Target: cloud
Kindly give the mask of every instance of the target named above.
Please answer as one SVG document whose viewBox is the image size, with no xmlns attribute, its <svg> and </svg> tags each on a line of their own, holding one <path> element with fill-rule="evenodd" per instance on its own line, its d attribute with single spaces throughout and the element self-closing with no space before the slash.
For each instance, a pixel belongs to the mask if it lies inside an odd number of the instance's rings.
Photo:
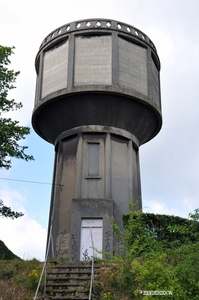
<svg viewBox="0 0 199 300">
<path fill-rule="evenodd" d="M 153 201 L 148 201 L 147 206 L 145 207 L 143 207 L 143 211 L 148 212 L 153 212 L 155 214 L 165 214 L 165 211 L 166 207 L 164 203 L 160 203 L 159 201 L 151 200 Z"/>
<path fill-rule="evenodd" d="M 4 218 L 0 217 L 0 238 L 13 253 L 17 255 L 23 259 L 29 259 L 36 258 L 43 261 L 45 256 L 45 252 L 47 231 L 33 218 L 28 214 L 25 208 L 26 204 L 26 198 L 21 194 L 15 190 L 11 189 L 8 185 L 2 185 L 0 193 L 0 199 L 2 199 L 5 205 L 10 207 L 14 210 L 23 212 L 24 216 L 20 218 L 13 220 L 8 218 Z"/>
<path fill-rule="evenodd" d="M 179 216 L 184 218 L 188 218 L 188 213 L 193 213 L 197 205 L 195 199 L 185 198 L 182 201 L 179 210 L 179 202 L 177 201 L 166 201 L 162 199 L 154 199 L 148 200 L 144 203 L 143 207 L 143 211 L 148 213 L 161 214 Z"/>
<path fill-rule="evenodd" d="M 155 45 L 157 49 L 157 51 L 161 61 L 167 61 L 167 67 L 171 66 L 174 62 L 174 56 L 175 48 L 171 33 L 170 33 L 165 30 L 160 29 L 152 27 L 150 27 L 147 33 L 152 41 L 155 41 Z"/>
</svg>

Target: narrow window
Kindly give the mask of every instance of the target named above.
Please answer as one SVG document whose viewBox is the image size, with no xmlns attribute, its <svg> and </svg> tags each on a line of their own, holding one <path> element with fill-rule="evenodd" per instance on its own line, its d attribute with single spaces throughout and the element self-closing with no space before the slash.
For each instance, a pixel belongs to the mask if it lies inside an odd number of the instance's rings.
<svg viewBox="0 0 199 300">
<path fill-rule="evenodd" d="M 88 176 L 99 176 L 99 145 L 101 144 L 97 143 L 88 143 Z"/>
</svg>

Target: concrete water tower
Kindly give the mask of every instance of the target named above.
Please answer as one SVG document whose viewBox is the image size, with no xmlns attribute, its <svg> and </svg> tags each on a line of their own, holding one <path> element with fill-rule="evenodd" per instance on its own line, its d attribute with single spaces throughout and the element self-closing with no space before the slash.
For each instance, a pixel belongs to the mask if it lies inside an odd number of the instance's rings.
<svg viewBox="0 0 199 300">
<path fill-rule="evenodd" d="M 50 210 L 48 235 L 50 243 L 49 252 L 49 257 L 58 259 L 81 260 L 88 259 L 92 254 L 92 234 L 95 248 L 107 252 L 113 252 L 113 236 L 109 221 L 108 216 L 114 216 L 116 222 L 121 228 L 123 213 L 129 212 L 129 201 L 136 202 L 140 199 L 141 209 L 141 190 L 139 160 L 139 147 L 150 140 L 159 132 L 162 123 L 159 73 L 160 69 L 160 62 L 154 45 L 148 37 L 141 31 L 131 26 L 118 21 L 101 19 L 90 19 L 70 23 L 56 29 L 47 36 L 42 43 L 36 58 L 36 66 L 37 78 L 35 104 L 32 119 L 33 128 L 41 137 L 55 146 L 55 158 L 53 184 Z M 102 256 L 98 252 L 94 255 Z"/>
</svg>

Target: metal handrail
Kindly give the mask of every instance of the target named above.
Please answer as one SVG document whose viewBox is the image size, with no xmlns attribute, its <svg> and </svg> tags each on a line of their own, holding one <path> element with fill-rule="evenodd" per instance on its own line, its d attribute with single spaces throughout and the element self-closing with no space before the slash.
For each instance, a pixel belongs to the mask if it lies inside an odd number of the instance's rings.
<svg viewBox="0 0 199 300">
<path fill-rule="evenodd" d="M 92 294 L 92 289 L 94 281 L 94 243 L 92 234 L 92 230 L 90 226 L 91 243 L 92 243 L 93 254 L 92 261 L 91 276 L 90 290 L 89 295 L 89 300 L 91 300 Z"/>
<path fill-rule="evenodd" d="M 52 223 L 51 225 L 50 232 L 48 241 L 48 245 L 46 253 L 46 255 L 44 263 L 40 277 L 36 291 L 33 300 L 36 300 L 37 298 L 38 293 L 41 282 L 45 268 L 46 268 L 47 261 L 50 245 L 51 236 L 52 232 Z M 92 242 L 93 256 L 91 260 L 92 260 L 91 276 L 90 289 L 89 296 L 89 300 L 91 300 L 92 294 L 92 289 L 94 281 L 94 243 L 92 234 L 92 230 L 90 226 L 91 242 Z"/>
<path fill-rule="evenodd" d="M 36 300 L 37 298 L 38 293 L 41 282 L 43 275 L 44 271 L 46 267 L 48 256 L 50 246 L 50 242 L 52 231 L 52 223 L 51 225 L 50 232 L 48 241 L 48 245 L 47 249 L 44 263 L 40 277 L 37 288 L 35 294 L 34 298 L 32 299 Z"/>
</svg>

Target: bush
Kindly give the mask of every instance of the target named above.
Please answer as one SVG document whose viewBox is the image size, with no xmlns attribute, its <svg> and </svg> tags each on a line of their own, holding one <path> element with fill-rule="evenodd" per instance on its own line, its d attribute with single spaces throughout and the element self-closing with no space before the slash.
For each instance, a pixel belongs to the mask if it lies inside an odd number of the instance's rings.
<svg viewBox="0 0 199 300">
<path fill-rule="evenodd" d="M 150 291 L 165 292 L 164 299 L 177 299 L 175 300 L 188 299 L 184 295 L 180 285 L 176 277 L 175 271 L 172 265 L 168 263 L 168 258 L 166 253 L 157 253 L 153 252 L 143 258 L 137 258 L 132 261 L 131 266 L 134 277 L 135 285 L 134 295 L 136 298 L 134 299 L 152 299 L 155 297 L 152 295 L 144 295 L 144 291 Z"/>
<path fill-rule="evenodd" d="M 146 242 L 148 238 L 151 246 L 153 246 L 153 241 L 159 242 L 164 249 L 180 247 L 183 244 L 191 243 L 195 243 L 199 241 L 199 224 L 197 221 L 197 215 L 198 213 L 196 209 L 194 214 L 188 214 L 192 219 L 187 219 L 176 216 L 161 215 L 149 213 L 143 213 L 140 211 L 136 212 L 132 212 L 128 214 L 123 214 L 123 224 L 126 232 L 127 244 L 130 248 L 134 244 L 136 239 L 137 243 L 141 237 L 145 239 Z M 137 245 L 143 247 L 142 241 Z M 158 247 L 157 242 L 154 247 Z M 147 246 L 145 243 L 145 247 Z M 144 251 L 147 249 L 143 249 Z"/>
<path fill-rule="evenodd" d="M 154 295 L 149 295 L 151 291 L 164 295 L 164 299 L 186 300 L 189 299 L 199 300 L 199 237 L 199 225 L 198 221 L 199 217 L 199 210 L 195 210 L 195 213 L 189 215 L 192 220 L 189 220 L 178 217 L 162 215 L 145 214 L 140 211 L 134 212 L 123 216 L 125 231 L 120 231 L 112 218 L 111 221 L 113 229 L 120 245 L 122 244 L 123 256 L 115 254 L 111 259 L 112 265 L 106 272 L 104 271 L 100 278 L 101 288 L 101 293 L 100 300 L 122 299 L 126 300 L 141 299 L 145 300 L 150 299 L 154 299 Z"/>
</svg>

